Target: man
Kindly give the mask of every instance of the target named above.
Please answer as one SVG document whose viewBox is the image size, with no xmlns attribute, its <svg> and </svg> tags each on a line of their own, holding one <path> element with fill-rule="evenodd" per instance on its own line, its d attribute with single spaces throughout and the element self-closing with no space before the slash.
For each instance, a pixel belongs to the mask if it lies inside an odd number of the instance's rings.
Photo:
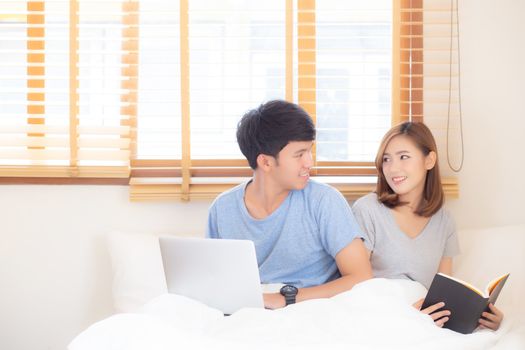
<svg viewBox="0 0 525 350">
<path fill-rule="evenodd" d="M 270 101 L 246 113 L 238 124 L 237 141 L 253 172 L 253 179 L 220 195 L 213 203 L 209 213 L 207 236 L 211 238 L 248 239 L 254 242 L 262 283 L 286 283 L 280 292 L 263 294 L 265 307 L 273 309 L 309 299 L 330 297 L 350 289 L 359 282 L 372 277 L 372 272 L 360 229 L 347 202 L 339 192 L 330 186 L 309 180 L 309 173 L 313 163 L 311 151 L 315 137 L 315 127 L 309 115 L 297 105 L 284 101 Z"/>
</svg>

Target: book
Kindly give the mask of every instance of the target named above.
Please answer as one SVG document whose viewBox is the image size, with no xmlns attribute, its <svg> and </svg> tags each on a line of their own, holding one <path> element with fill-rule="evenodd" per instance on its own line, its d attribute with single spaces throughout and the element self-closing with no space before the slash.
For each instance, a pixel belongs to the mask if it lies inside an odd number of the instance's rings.
<svg viewBox="0 0 525 350">
<path fill-rule="evenodd" d="M 421 310 L 440 302 L 445 302 L 444 310 L 449 310 L 451 313 L 448 320 L 443 327 L 464 334 L 470 334 L 475 330 L 484 311 L 489 311 L 488 304 L 495 303 L 503 287 L 509 276 L 509 274 L 502 275 L 489 282 L 484 292 L 466 282 L 442 273 L 437 273 L 432 282 L 424 301 Z"/>
</svg>

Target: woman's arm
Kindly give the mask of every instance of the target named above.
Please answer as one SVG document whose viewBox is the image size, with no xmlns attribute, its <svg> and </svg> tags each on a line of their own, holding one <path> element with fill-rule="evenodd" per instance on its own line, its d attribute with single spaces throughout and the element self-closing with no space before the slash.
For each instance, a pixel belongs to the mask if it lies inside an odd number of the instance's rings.
<svg viewBox="0 0 525 350">
<path fill-rule="evenodd" d="M 452 258 L 450 257 L 445 257 L 441 259 L 438 270 L 439 273 L 443 273 L 450 276 L 452 275 Z"/>
</svg>

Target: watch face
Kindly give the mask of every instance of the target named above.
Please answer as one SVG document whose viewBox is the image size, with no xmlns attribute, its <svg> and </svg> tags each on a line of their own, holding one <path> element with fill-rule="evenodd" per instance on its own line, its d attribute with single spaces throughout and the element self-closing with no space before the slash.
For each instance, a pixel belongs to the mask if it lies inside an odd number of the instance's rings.
<svg viewBox="0 0 525 350">
<path fill-rule="evenodd" d="M 298 289 L 295 287 L 291 285 L 286 285 L 282 287 L 280 291 L 282 295 L 289 295 L 293 296 L 297 294 L 298 293 Z"/>
</svg>

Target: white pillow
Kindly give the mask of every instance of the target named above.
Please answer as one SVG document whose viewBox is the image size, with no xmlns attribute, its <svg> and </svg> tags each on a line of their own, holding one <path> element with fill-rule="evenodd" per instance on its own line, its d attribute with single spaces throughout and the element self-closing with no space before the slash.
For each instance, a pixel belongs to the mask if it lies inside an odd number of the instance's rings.
<svg viewBox="0 0 525 350">
<path fill-rule="evenodd" d="M 114 306 L 117 312 L 132 312 L 136 311 L 149 301 L 158 296 L 167 293 L 167 289 L 158 240 L 159 235 L 153 234 L 136 233 L 113 231 L 108 234 L 108 246 L 111 259 L 113 274 L 113 296 Z"/>
</svg>

